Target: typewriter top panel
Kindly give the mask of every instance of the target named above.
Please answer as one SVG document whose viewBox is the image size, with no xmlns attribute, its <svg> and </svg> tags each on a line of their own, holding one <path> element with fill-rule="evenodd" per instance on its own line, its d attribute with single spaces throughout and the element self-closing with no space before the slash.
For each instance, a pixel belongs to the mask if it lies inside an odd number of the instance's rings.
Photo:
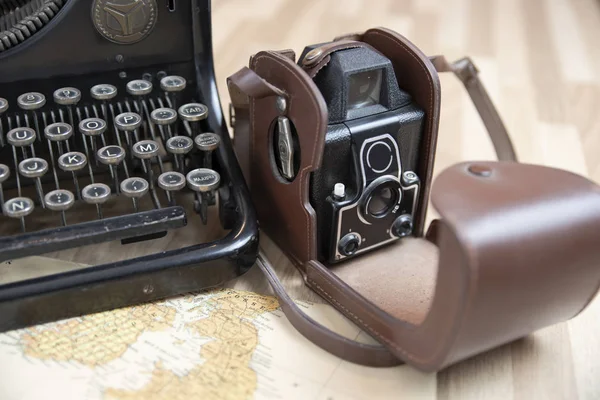
<svg viewBox="0 0 600 400">
<path fill-rule="evenodd" d="M 194 40 L 198 33 L 194 31 L 194 12 L 208 13 L 208 9 L 200 8 L 200 1 L 166 0 L 92 0 L 57 0 L 23 1 L 12 2 L 31 5 L 28 7 L 16 7 L 10 12 L 0 12 L 0 83 L 10 83 L 15 81 L 45 79 L 112 71 L 121 71 L 161 64 L 194 63 L 194 54 L 200 50 Z M 24 16 L 36 22 L 14 27 L 15 17 Z M 45 18 L 36 18 L 38 10 Z M 43 14 L 40 10 L 51 11 Z"/>
</svg>

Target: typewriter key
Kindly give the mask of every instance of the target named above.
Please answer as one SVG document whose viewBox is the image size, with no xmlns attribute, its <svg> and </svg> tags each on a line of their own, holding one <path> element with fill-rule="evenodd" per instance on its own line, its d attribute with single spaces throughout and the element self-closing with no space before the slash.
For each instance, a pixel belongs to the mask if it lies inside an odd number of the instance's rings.
<svg viewBox="0 0 600 400">
<path fill-rule="evenodd" d="M 111 171 L 111 174 L 113 177 L 115 189 L 118 193 L 119 188 L 118 173 L 117 166 L 125 159 L 126 153 L 122 147 L 114 145 L 110 145 L 100 149 L 96 154 L 96 156 L 99 162 L 105 165 L 108 165 Z"/>
<path fill-rule="evenodd" d="M 10 130 L 7 134 L 7 139 L 8 143 L 16 147 L 23 147 L 28 146 L 34 143 L 36 138 L 36 131 L 30 128 L 22 127 L 21 128 L 17 128 Z"/>
<path fill-rule="evenodd" d="M 116 87 L 112 85 L 108 84 L 100 84 L 93 86 L 90 90 L 90 94 L 93 99 L 101 101 L 105 101 L 113 99 L 117 95 L 118 91 Z"/>
<path fill-rule="evenodd" d="M 173 75 L 171 76 L 167 76 L 161 79 L 160 84 L 161 89 L 166 92 L 178 92 L 182 91 L 186 88 L 187 82 L 185 78 L 178 76 Z"/>
<path fill-rule="evenodd" d="M 185 169 L 185 164 L 184 155 L 190 152 L 193 147 L 193 143 L 192 139 L 186 136 L 176 136 L 169 139 L 166 144 L 166 149 L 169 153 L 174 154 L 175 158 L 176 169 L 183 173 Z"/>
<path fill-rule="evenodd" d="M 186 79 L 180 76 L 167 76 L 161 79 L 160 84 L 162 90 L 166 92 L 167 98 L 170 102 L 170 107 L 176 109 L 178 101 L 178 95 L 181 91 L 185 90 L 187 83 Z"/>
<path fill-rule="evenodd" d="M 18 197 L 8 200 L 4 205 L 4 214 L 12 218 L 20 218 L 21 222 L 22 231 L 25 232 L 26 230 L 24 217 L 32 213 L 34 209 L 34 203 L 31 199 L 24 197 Z"/>
<path fill-rule="evenodd" d="M 89 118 L 81 121 L 79 125 L 79 130 L 84 136 L 89 136 L 92 144 L 92 152 L 96 154 L 97 148 L 97 141 L 96 137 L 103 135 L 107 128 L 107 124 L 105 120 L 98 118 Z"/>
<path fill-rule="evenodd" d="M 76 171 L 78 171 L 86 167 L 87 163 L 87 157 L 83 153 L 77 152 L 69 152 L 62 155 L 58 158 L 58 164 L 60 169 L 64 171 L 70 171 L 72 175 L 73 181 L 77 195 L 81 199 L 80 189 L 77 175 Z"/>
<path fill-rule="evenodd" d="M 198 168 L 189 172 L 186 177 L 188 187 L 192 190 L 196 192 L 196 196 L 199 201 L 199 207 L 201 218 L 204 224 L 207 224 L 208 204 L 213 195 L 212 192 L 219 188 L 220 182 L 220 176 L 216 171 L 205 168 Z"/>
<path fill-rule="evenodd" d="M 143 96 L 151 93 L 153 89 L 153 86 L 151 82 L 146 80 L 134 80 L 127 83 L 126 88 L 128 93 L 134 96 Z"/>
<path fill-rule="evenodd" d="M 173 135 L 173 125 L 177 120 L 177 113 L 174 109 L 168 108 L 160 108 L 153 110 L 150 116 L 152 122 L 158 126 L 163 142 L 172 137 Z M 164 130 L 165 125 L 166 126 L 167 134 L 165 137 Z"/>
<path fill-rule="evenodd" d="M 61 219 L 63 226 L 66 226 L 67 224 L 65 211 L 72 207 L 75 201 L 73 193 L 67 190 L 61 189 L 57 189 L 46 194 L 45 199 L 45 203 L 47 208 L 53 211 L 61 211 Z"/>
<path fill-rule="evenodd" d="M 111 194 L 111 190 L 109 186 L 101 183 L 94 183 L 84 187 L 81 193 L 84 201 L 89 204 L 95 204 L 96 206 L 98 218 L 102 219 L 103 217 L 101 205 L 105 203 L 109 198 Z"/>
<path fill-rule="evenodd" d="M 8 110 L 9 106 L 9 104 L 7 100 L 3 98 L 0 97 L 0 117 Z M 0 146 L 4 146 L 4 136 L 2 123 L 2 119 L 0 118 Z"/>
<path fill-rule="evenodd" d="M 55 103 L 67 107 L 68 116 L 71 126 L 73 126 L 75 122 L 73 112 L 73 106 L 77 105 L 81 99 L 81 93 L 78 89 L 71 87 L 64 87 L 54 91 L 53 96 Z"/>
<path fill-rule="evenodd" d="M 126 196 L 131 198 L 133 203 L 135 212 L 139 211 L 138 203 L 137 199 L 147 194 L 149 190 L 149 185 L 148 181 L 142 178 L 138 177 L 132 177 L 125 180 L 121 182 L 120 188 L 122 193 Z"/>
<path fill-rule="evenodd" d="M 195 137 L 194 141 L 196 146 L 204 155 L 204 168 L 212 168 L 212 152 L 218 148 L 221 141 L 220 136 L 214 133 L 203 133 Z"/>
<path fill-rule="evenodd" d="M 44 208 L 44 195 L 41 180 L 40 178 L 45 175 L 48 170 L 49 166 L 47 161 L 43 159 L 33 157 L 35 158 L 29 158 L 22 161 L 18 164 L 19 173 L 23 176 L 28 178 L 35 179 L 36 188 L 39 199 Z"/>
<path fill-rule="evenodd" d="M 189 135 L 193 137 L 200 133 L 200 121 L 206 119 L 208 115 L 208 108 L 204 104 L 196 103 L 190 103 L 181 106 L 178 111 L 179 115 L 184 122 L 188 125 L 190 129 L 188 132 Z"/>
<path fill-rule="evenodd" d="M 17 103 L 20 108 L 24 110 L 36 110 L 42 107 L 46 104 L 46 100 L 44 95 L 40 93 L 36 92 L 29 92 L 18 96 Z"/>
<path fill-rule="evenodd" d="M 53 96 L 54 100 L 58 105 L 62 105 L 69 106 L 78 104 L 81 99 L 81 94 L 80 90 L 72 87 L 64 87 L 54 91 Z"/>
<path fill-rule="evenodd" d="M 151 162 L 147 161 L 155 157 L 159 154 L 159 144 L 152 140 L 144 140 L 139 142 L 138 142 L 133 145 L 133 152 L 134 156 L 142 161 L 142 165 L 145 173 L 147 173 L 149 183 L 154 181 L 152 168 Z"/>
<path fill-rule="evenodd" d="M 42 108 L 46 103 L 46 99 L 44 95 L 40 93 L 36 92 L 29 92 L 19 96 L 17 99 L 17 103 L 21 109 L 31 112 L 31 116 L 33 120 L 33 125 L 36 132 L 40 132 L 38 118 L 36 110 Z"/>
<path fill-rule="evenodd" d="M 143 121 L 142 117 L 138 113 L 127 112 L 117 115 L 115 118 L 115 123 L 118 129 L 125 132 L 126 141 L 130 152 L 132 149 L 132 144 L 129 132 L 133 132 L 135 138 L 137 136 L 137 129 L 142 125 Z"/>
<path fill-rule="evenodd" d="M 186 185 L 186 177 L 182 174 L 178 172 L 171 171 L 161 174 L 158 178 L 158 186 L 166 192 L 169 202 L 169 206 L 175 206 L 175 201 L 172 192 L 182 190 Z"/>
<path fill-rule="evenodd" d="M 59 123 L 54 123 L 47 126 L 44 131 L 45 136 L 48 140 L 56 142 L 65 141 L 69 139 L 72 136 L 73 132 L 72 126 L 66 123 L 58 122 Z"/>
<path fill-rule="evenodd" d="M 9 104 L 7 100 L 3 98 L 0 97 L 0 115 L 1 115 L 8 110 L 9 106 Z"/>
<path fill-rule="evenodd" d="M 4 203 L 3 189 L 2 185 L 10 176 L 10 170 L 7 165 L 1 164 L 0 165 L 0 208 L 3 209 Z"/>
</svg>

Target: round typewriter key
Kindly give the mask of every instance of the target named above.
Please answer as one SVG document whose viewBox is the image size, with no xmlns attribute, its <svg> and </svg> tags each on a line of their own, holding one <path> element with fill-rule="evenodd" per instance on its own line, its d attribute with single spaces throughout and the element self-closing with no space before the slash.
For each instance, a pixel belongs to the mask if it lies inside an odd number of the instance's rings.
<svg viewBox="0 0 600 400">
<path fill-rule="evenodd" d="M 179 114 L 182 119 L 189 122 L 195 122 L 203 120 L 207 118 L 208 114 L 208 108 L 204 104 L 198 103 L 190 103 L 181 106 L 178 111 Z"/>
<path fill-rule="evenodd" d="M 212 152 L 217 149 L 220 144 L 221 140 L 218 134 L 212 133 L 203 133 L 195 137 L 194 141 L 197 148 L 203 152 L 204 156 L 204 167 L 208 168 L 212 168 Z"/>
<path fill-rule="evenodd" d="M 186 136 L 175 136 L 168 140 L 166 145 L 167 151 L 173 154 L 186 154 L 190 152 L 193 147 L 193 143 L 192 139 Z"/>
<path fill-rule="evenodd" d="M 97 158 L 102 164 L 109 165 L 117 165 L 121 163 L 124 159 L 126 154 L 124 149 L 122 147 L 114 145 L 110 145 L 102 148 L 97 152 Z"/>
<path fill-rule="evenodd" d="M 35 179 L 35 185 L 39 200 L 43 208 L 45 208 L 44 199 L 43 187 L 42 186 L 41 177 L 47 173 L 49 165 L 47 161 L 43 159 L 39 158 L 29 158 L 20 162 L 18 166 L 19 172 L 22 176 L 29 178 Z"/>
<path fill-rule="evenodd" d="M 34 129 L 28 128 L 16 128 L 11 130 L 7 133 L 7 137 L 8 143 L 14 146 L 18 147 L 22 147 L 30 145 L 34 143 L 36 138 L 36 133 Z"/>
<path fill-rule="evenodd" d="M 138 142 L 133 145 L 133 153 L 137 158 L 142 159 L 149 159 L 155 157 L 159 152 L 159 147 L 158 143 L 152 140 L 143 140 Z"/>
<path fill-rule="evenodd" d="M 87 160 L 86 156 L 82 153 L 78 152 L 71 152 L 63 154 L 59 157 L 58 162 L 59 168 L 64 171 L 77 171 L 83 169 L 87 164 Z"/>
<path fill-rule="evenodd" d="M 139 114 L 131 112 L 126 112 L 116 116 L 115 121 L 116 124 L 119 129 L 125 131 L 133 131 L 140 127 L 143 121 L 141 116 Z"/>
<path fill-rule="evenodd" d="M 160 175 L 158 179 L 158 186 L 166 191 L 175 191 L 183 189 L 186 185 L 186 179 L 184 175 L 178 172 L 170 171 L 171 172 L 166 172 Z"/>
<path fill-rule="evenodd" d="M 193 140 L 186 136 L 174 136 L 167 141 L 166 145 L 166 149 L 169 153 L 174 154 L 175 158 L 176 169 L 183 173 L 185 164 L 184 159 L 184 155 L 188 153 L 192 150 L 193 146 Z"/>
<path fill-rule="evenodd" d="M 62 189 L 57 189 L 45 195 L 44 201 L 47 208 L 53 211 L 61 211 L 61 219 L 63 226 L 66 226 L 67 224 L 65 211 L 72 207 L 75 201 L 73 193 L 67 190 Z"/>
<path fill-rule="evenodd" d="M 109 186 L 101 183 L 94 183 L 84 187 L 81 193 L 83 199 L 86 203 L 91 204 L 95 204 L 96 206 L 98 218 L 102 219 L 103 217 L 101 205 L 106 202 L 109 198 L 111 194 L 111 190 Z"/>
<path fill-rule="evenodd" d="M 10 176 L 10 170 L 7 165 L 1 164 L 0 165 L 0 184 L 1 184 L 7 180 Z"/>
<path fill-rule="evenodd" d="M 32 178 L 38 178 L 44 175 L 48 170 L 48 163 L 46 160 L 39 158 L 30 158 L 24 160 L 20 162 L 18 168 L 21 175 L 25 177 Z"/>
<path fill-rule="evenodd" d="M 36 110 L 42 107 L 46 104 L 46 100 L 44 95 L 40 93 L 36 92 L 31 92 L 20 95 L 17 100 L 17 103 L 21 109 L 26 110 Z"/>
<path fill-rule="evenodd" d="M 85 186 L 82 191 L 82 196 L 84 201 L 90 204 L 102 204 L 106 202 L 111 194 L 111 190 L 109 186 L 101 183 L 96 183 Z"/>
<path fill-rule="evenodd" d="M 151 121 L 157 125 L 169 125 L 173 123 L 177 120 L 177 113 L 175 110 L 168 108 L 159 108 L 154 110 L 151 114 Z"/>
<path fill-rule="evenodd" d="M 215 171 L 210 169 L 204 168 L 199 168 L 191 171 L 187 174 L 186 178 L 188 187 L 194 191 L 204 193 L 212 191 L 218 188 L 220 184 L 220 175 Z"/>
<path fill-rule="evenodd" d="M 126 196 L 131 198 L 132 200 L 135 212 L 139 211 L 138 203 L 137 199 L 143 196 L 148 193 L 149 189 L 149 183 L 145 179 L 137 177 L 132 177 L 125 180 L 121 182 L 120 188 L 122 193 Z"/>
<path fill-rule="evenodd" d="M 4 113 L 4 112 L 8 110 L 9 106 L 9 104 L 7 100 L 5 99 L 0 97 L 0 115 Z"/>
<path fill-rule="evenodd" d="M 166 192 L 169 202 L 169 206 L 175 206 L 175 201 L 172 192 L 182 190 L 186 185 L 186 179 L 184 175 L 178 172 L 171 171 L 161 174 L 158 178 L 158 186 Z"/>
<path fill-rule="evenodd" d="M 16 197 L 18 198 L 13 198 L 7 201 L 4 206 L 4 211 L 7 216 L 15 218 L 19 218 L 24 217 L 32 213 L 34 209 L 34 203 L 31 199 L 24 197 Z"/>
<path fill-rule="evenodd" d="M 81 90 L 71 87 L 64 87 L 54 91 L 53 96 L 55 103 L 62 105 L 76 105 L 81 99 Z"/>
<path fill-rule="evenodd" d="M 45 197 L 45 201 L 47 208 L 53 211 L 61 211 L 68 210 L 74 203 L 75 199 L 73 193 L 67 190 L 63 189 L 60 189 L 49 192 Z"/>
<path fill-rule="evenodd" d="M 141 96 L 146 95 L 152 92 L 153 86 L 151 82 L 144 80 L 134 80 L 127 83 L 126 88 L 128 93 L 135 96 Z"/>
<path fill-rule="evenodd" d="M 89 118 L 81 121 L 79 125 L 79 129 L 81 133 L 87 136 L 97 136 L 101 135 L 106 131 L 107 127 L 107 123 L 103 119 L 97 118 Z"/>
<path fill-rule="evenodd" d="M 44 134 L 48 140 L 56 142 L 68 140 L 72 136 L 73 132 L 72 126 L 66 123 L 58 122 L 59 123 L 54 123 L 47 126 L 44 131 Z"/>
<path fill-rule="evenodd" d="M 149 188 L 149 184 L 145 179 L 138 177 L 133 177 L 123 180 L 120 186 L 122 193 L 129 197 L 136 198 L 142 197 L 148 192 Z"/>
<path fill-rule="evenodd" d="M 187 84 L 186 79 L 180 76 L 167 76 L 161 79 L 160 84 L 162 90 L 166 92 L 177 92 L 181 91 L 185 89 Z"/>
<path fill-rule="evenodd" d="M 90 93 L 92 97 L 96 100 L 104 101 L 112 99 L 116 96 L 118 92 L 116 87 L 112 85 L 108 84 L 99 84 L 94 86 L 90 89 Z"/>
</svg>

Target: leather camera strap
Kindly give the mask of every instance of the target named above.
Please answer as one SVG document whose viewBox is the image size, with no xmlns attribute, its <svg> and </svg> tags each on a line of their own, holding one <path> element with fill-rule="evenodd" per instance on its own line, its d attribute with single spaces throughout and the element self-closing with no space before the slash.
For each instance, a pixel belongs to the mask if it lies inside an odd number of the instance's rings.
<svg viewBox="0 0 600 400">
<path fill-rule="evenodd" d="M 398 365 L 403 363 L 384 346 L 365 344 L 349 339 L 334 332 L 317 322 L 301 310 L 288 295 L 284 287 L 264 253 L 260 252 L 257 261 L 258 266 L 265 275 L 280 303 L 282 310 L 293 326 L 305 337 L 325 350 L 345 360 L 359 364 L 377 367 L 386 367 Z M 431 58 L 438 72 L 452 72 L 463 82 L 487 129 L 499 159 L 507 161 L 516 161 L 516 156 L 508 134 L 490 98 L 477 75 L 477 70 L 469 59 L 464 59 L 452 64 L 448 63 L 442 55 Z M 249 105 L 251 97 L 256 99 L 272 96 L 288 97 L 286 93 L 270 84 L 249 68 L 245 67 L 227 79 L 235 115 L 235 146 L 242 149 L 238 154 L 240 164 L 245 172 L 249 161 L 245 156 L 248 152 L 251 124 L 249 112 Z M 331 46 L 320 53 L 310 65 L 309 72 L 313 76 L 328 62 L 324 59 L 333 51 L 356 47 L 356 43 L 345 41 Z"/>
</svg>

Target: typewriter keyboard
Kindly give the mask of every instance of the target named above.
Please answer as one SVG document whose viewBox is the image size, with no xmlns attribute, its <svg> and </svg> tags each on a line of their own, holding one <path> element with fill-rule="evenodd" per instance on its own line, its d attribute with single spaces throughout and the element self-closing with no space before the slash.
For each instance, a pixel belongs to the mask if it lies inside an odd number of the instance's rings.
<svg viewBox="0 0 600 400">
<path fill-rule="evenodd" d="M 15 223 L 17 231 L 30 233 L 41 229 L 65 226 L 143 212 L 145 217 L 136 235 L 140 236 L 185 225 L 185 215 L 175 224 L 172 220 L 173 215 L 178 215 L 178 198 L 182 192 L 192 193 L 194 210 L 206 225 L 209 207 L 216 204 L 221 179 L 213 154 L 220 145 L 220 136 L 206 131 L 206 121 L 209 111 L 205 105 L 182 100 L 187 80 L 179 76 L 167 76 L 160 79 L 160 89 L 147 80 L 131 80 L 122 89 L 109 84 L 99 84 L 89 88 L 64 87 L 55 89 L 51 99 L 38 92 L 22 93 L 13 104 L 0 97 L 0 201 L 3 224 Z M 38 223 L 40 213 L 52 215 L 50 227 Z M 106 213 L 117 201 L 121 203 L 121 213 Z M 82 102 L 82 90 L 88 90 L 90 101 Z M 146 231 L 143 226 L 154 226 Z M 123 224 L 131 222 L 123 218 Z"/>
</svg>

